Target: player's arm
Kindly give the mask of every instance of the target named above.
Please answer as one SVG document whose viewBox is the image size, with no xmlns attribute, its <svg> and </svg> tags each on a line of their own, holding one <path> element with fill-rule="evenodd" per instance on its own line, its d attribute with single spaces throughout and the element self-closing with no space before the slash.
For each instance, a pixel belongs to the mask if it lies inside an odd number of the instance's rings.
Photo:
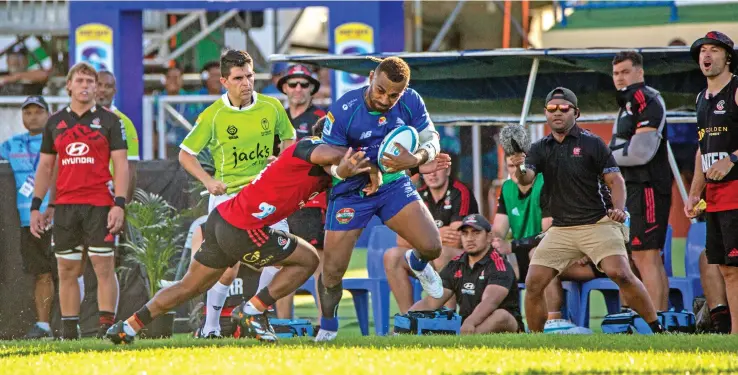
<svg viewBox="0 0 738 375">
<path fill-rule="evenodd" d="M 690 219 L 699 215 L 702 210 L 695 210 L 694 207 L 700 201 L 702 193 L 706 185 L 706 180 L 705 173 L 702 169 L 701 151 L 698 146 L 695 156 L 695 162 L 694 173 L 691 184 L 687 201 L 684 208 L 685 214 Z"/>
<path fill-rule="evenodd" d="M 360 173 L 370 172 L 371 168 L 369 164 L 369 160 L 363 151 L 354 152 L 349 148 L 332 146 L 317 138 L 305 138 L 298 143 L 293 152 L 293 155 L 312 164 L 324 166 L 328 173 L 339 179 L 344 179 Z"/>
<path fill-rule="evenodd" d="M 114 124 L 112 124 L 109 137 L 110 157 L 112 161 L 114 170 L 114 183 L 116 206 L 121 206 L 122 204 L 118 202 L 118 197 L 125 199 L 128 192 L 129 179 L 127 142 L 126 139 L 125 126 L 116 115 L 114 119 L 119 120 Z M 120 228 L 118 225 L 122 226 L 122 216 L 121 220 L 112 227 L 111 233 L 116 233 Z"/>
<path fill-rule="evenodd" d="M 634 166 L 643 165 L 651 161 L 657 152 L 662 141 L 661 135 L 657 132 L 659 127 L 663 125 L 666 120 L 665 105 L 660 97 L 656 96 L 641 104 L 637 104 L 631 109 L 634 113 L 634 119 L 636 123 L 636 131 L 629 141 L 612 148 L 612 153 L 619 166 Z M 642 89 L 634 95 L 646 97 Z M 636 100 L 632 102 L 638 103 L 640 101 Z"/>
<path fill-rule="evenodd" d="M 440 152 L 440 137 L 432 121 L 423 99 L 415 90 L 408 93 L 407 102 L 412 109 L 411 120 L 411 125 L 417 129 L 419 138 L 419 147 L 414 155 L 418 160 L 417 166 L 433 161 Z"/>
<path fill-rule="evenodd" d="M 31 217 L 30 230 L 33 235 L 40 238 L 46 227 L 44 220 L 39 210 L 43 201 L 43 197 L 47 194 L 50 182 L 54 173 L 54 169 L 56 162 L 56 151 L 54 145 L 52 126 L 49 125 L 51 120 L 46 124 L 43 135 L 39 158 L 34 180 L 34 190 L 31 208 Z"/>
</svg>

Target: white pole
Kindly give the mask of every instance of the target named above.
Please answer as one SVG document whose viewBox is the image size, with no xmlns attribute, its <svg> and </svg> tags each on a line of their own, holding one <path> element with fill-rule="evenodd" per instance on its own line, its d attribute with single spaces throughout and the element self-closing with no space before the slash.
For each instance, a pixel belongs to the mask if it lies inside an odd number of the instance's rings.
<svg viewBox="0 0 738 375">
<path fill-rule="evenodd" d="M 666 144 L 669 164 L 671 169 L 680 194 L 684 204 L 686 206 L 688 199 L 688 194 L 685 187 L 680 173 L 671 147 L 668 140 Z M 692 217 L 691 223 L 695 223 L 698 221 Z"/>
<path fill-rule="evenodd" d="M 480 125 L 476 124 L 472 126 L 472 145 L 473 167 L 473 186 L 475 197 L 478 203 L 481 204 L 482 200 L 482 177 L 481 142 L 481 132 Z"/>
</svg>

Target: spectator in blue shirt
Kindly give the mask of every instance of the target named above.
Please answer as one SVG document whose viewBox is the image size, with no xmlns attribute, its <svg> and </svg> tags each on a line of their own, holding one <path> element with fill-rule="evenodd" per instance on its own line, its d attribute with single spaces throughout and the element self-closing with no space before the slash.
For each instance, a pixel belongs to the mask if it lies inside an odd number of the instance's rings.
<svg viewBox="0 0 738 375">
<path fill-rule="evenodd" d="M 166 70 L 164 81 L 164 91 L 157 95 L 154 105 L 154 116 L 158 119 L 158 98 L 165 96 L 192 95 L 184 89 L 183 70 L 177 66 L 172 66 Z M 166 133 L 166 143 L 168 146 L 167 156 L 178 154 L 179 146 L 189 132 L 169 113 L 165 111 Z M 195 103 L 190 104 L 180 103 L 169 103 L 173 108 L 193 125 L 195 122 L 200 112 L 200 106 Z"/>
<path fill-rule="evenodd" d="M 46 231 L 40 239 L 32 235 L 30 231 L 30 209 L 33 196 L 35 171 L 39 161 L 43 130 L 49 116 L 48 105 L 42 96 L 29 96 L 22 105 L 22 121 L 28 132 L 16 135 L 0 145 L 0 157 L 9 161 L 14 174 L 17 193 L 17 207 L 19 212 L 21 229 L 21 252 L 24 271 L 35 276 L 34 294 L 37 322 L 26 335 L 25 339 L 53 338 L 49 324 L 50 320 L 50 312 L 54 294 L 54 284 L 52 272 L 56 269 L 55 259 L 51 249 L 51 231 Z M 43 200 L 41 211 L 47 213 L 48 195 Z M 47 217 L 47 222 L 49 225 L 52 217 Z"/>
</svg>

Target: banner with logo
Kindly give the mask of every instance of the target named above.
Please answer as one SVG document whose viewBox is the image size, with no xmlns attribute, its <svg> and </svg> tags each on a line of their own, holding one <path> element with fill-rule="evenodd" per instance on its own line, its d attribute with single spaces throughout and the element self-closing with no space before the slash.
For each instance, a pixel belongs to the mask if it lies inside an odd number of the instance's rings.
<svg viewBox="0 0 738 375">
<path fill-rule="evenodd" d="M 91 64 L 98 71 L 105 70 L 113 72 L 113 30 L 107 25 L 96 23 L 89 23 L 78 26 L 75 31 L 75 62 L 81 62 L 83 61 Z"/>
<path fill-rule="evenodd" d="M 334 50 L 336 54 L 367 54 L 375 52 L 374 41 L 374 29 L 368 24 L 356 22 L 339 24 L 334 31 L 334 35 L 335 45 Z M 354 89 L 359 88 L 368 84 L 368 77 L 348 73 L 335 70 L 336 90 L 335 98 L 339 98 L 347 92 Z"/>
</svg>

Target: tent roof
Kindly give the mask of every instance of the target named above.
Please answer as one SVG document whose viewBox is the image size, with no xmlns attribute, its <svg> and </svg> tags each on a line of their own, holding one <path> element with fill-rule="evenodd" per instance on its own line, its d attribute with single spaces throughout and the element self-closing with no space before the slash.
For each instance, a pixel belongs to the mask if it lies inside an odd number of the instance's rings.
<svg viewBox="0 0 738 375">
<path fill-rule="evenodd" d="M 387 53 L 368 55 L 272 55 L 270 61 L 305 63 L 365 76 L 378 65 L 377 57 L 400 56 L 410 65 L 412 73 L 411 86 L 424 95 L 447 99 L 474 100 L 482 98 L 489 100 L 519 98 L 524 95 L 533 60 L 538 57 L 540 61 L 534 97 L 544 97 L 552 87 L 565 86 L 580 94 L 587 92 L 613 91 L 611 73 L 613 56 L 624 49 L 602 48 L 587 49 L 501 49 L 491 50 L 413 53 Z M 705 86 L 705 80 L 689 52 L 689 47 L 673 47 L 647 48 L 634 49 L 643 55 L 648 84 L 661 91 L 679 93 L 697 93 Z"/>
</svg>

